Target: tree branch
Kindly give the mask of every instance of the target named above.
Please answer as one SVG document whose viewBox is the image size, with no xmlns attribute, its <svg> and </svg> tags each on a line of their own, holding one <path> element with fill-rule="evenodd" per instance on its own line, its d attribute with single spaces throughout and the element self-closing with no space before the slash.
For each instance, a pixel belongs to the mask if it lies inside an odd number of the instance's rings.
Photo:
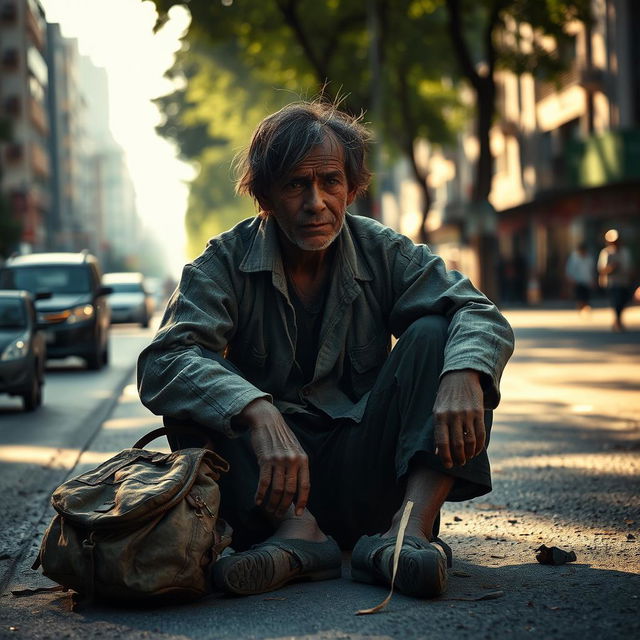
<svg viewBox="0 0 640 640">
<path fill-rule="evenodd" d="M 403 145 L 405 154 L 409 160 L 416 181 L 422 192 L 423 197 L 422 210 L 422 221 L 420 229 L 420 241 L 426 244 L 428 239 L 426 229 L 426 223 L 432 204 L 432 198 L 430 190 L 427 183 L 428 172 L 421 169 L 418 165 L 415 154 L 414 143 L 417 137 L 417 130 L 410 103 L 409 96 L 409 90 L 406 78 L 406 69 L 399 65 L 396 71 L 398 82 L 398 89 L 397 94 L 404 125 L 402 135 Z"/>
<path fill-rule="evenodd" d="M 488 22 L 485 29 L 483 41 L 484 41 L 488 67 L 487 77 L 492 78 L 494 73 L 497 55 L 496 49 L 493 37 L 495 29 L 498 25 L 500 20 L 500 14 L 506 7 L 509 3 L 509 0 L 496 0 L 492 7 Z"/>
<path fill-rule="evenodd" d="M 298 14 L 298 0 L 277 0 L 276 4 L 282 15 L 286 24 L 290 27 L 298 42 L 302 48 L 316 76 L 318 83 L 321 87 L 325 85 L 329 77 L 328 70 L 316 53 L 311 45 L 310 39 L 304 29 Z"/>
<path fill-rule="evenodd" d="M 323 68 L 328 70 L 331 58 L 337 43 L 344 35 L 344 31 L 349 29 L 352 26 L 360 26 L 366 19 L 366 15 L 362 12 L 357 12 L 344 17 L 338 22 L 335 28 L 332 32 L 331 37 L 326 40 L 326 45 L 323 49 L 320 59 L 320 64 Z"/>
<path fill-rule="evenodd" d="M 468 46 L 463 34 L 463 29 L 460 11 L 460 0 L 446 0 L 446 4 L 449 18 L 448 23 L 450 35 L 454 46 L 453 48 L 462 71 L 472 85 L 476 90 L 480 90 L 481 79 L 475 68 Z"/>
</svg>

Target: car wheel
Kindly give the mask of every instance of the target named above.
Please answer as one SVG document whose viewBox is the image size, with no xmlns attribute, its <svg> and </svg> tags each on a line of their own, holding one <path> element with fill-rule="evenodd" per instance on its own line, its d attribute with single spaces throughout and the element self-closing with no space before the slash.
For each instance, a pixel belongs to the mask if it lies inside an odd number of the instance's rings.
<svg viewBox="0 0 640 640">
<path fill-rule="evenodd" d="M 148 328 L 149 326 L 149 316 L 147 315 L 145 315 L 141 323 L 140 323 L 142 328 Z"/>
<path fill-rule="evenodd" d="M 108 342 L 107 343 L 102 353 L 102 361 L 103 365 L 108 365 L 109 363 L 110 356 Z"/>
<path fill-rule="evenodd" d="M 27 393 L 22 396 L 24 411 L 33 411 L 39 407 L 42 403 L 42 389 L 40 380 L 38 376 L 38 372 L 36 369 L 33 376 L 30 389 Z"/>
<path fill-rule="evenodd" d="M 93 370 L 97 370 L 101 369 L 104 363 L 104 352 L 101 348 L 100 343 L 97 343 L 93 348 L 92 352 L 86 359 L 88 369 Z"/>
</svg>

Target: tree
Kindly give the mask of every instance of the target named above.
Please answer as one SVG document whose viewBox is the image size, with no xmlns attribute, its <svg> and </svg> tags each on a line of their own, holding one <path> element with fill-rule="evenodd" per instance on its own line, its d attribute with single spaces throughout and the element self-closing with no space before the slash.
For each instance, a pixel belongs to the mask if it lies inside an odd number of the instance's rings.
<svg viewBox="0 0 640 640">
<path fill-rule="evenodd" d="M 470 85 L 475 95 L 475 132 L 480 146 L 471 201 L 486 201 L 490 195 L 493 170 L 489 136 L 495 113 L 496 92 L 495 73 L 497 69 L 508 69 L 518 74 L 535 71 L 550 77 L 562 70 L 564 62 L 559 55 L 560 44 L 571 39 L 565 27 L 574 20 L 589 21 L 589 10 L 590 0 L 541 0 L 534 2 L 523 0 L 446 0 L 450 38 L 462 73 Z M 510 19 L 514 25 L 529 24 L 537 35 L 529 51 L 523 52 L 519 47 L 519 37 L 510 40 L 498 38 L 507 28 L 506 22 Z M 549 50 L 541 45 L 542 36 L 552 36 L 559 46 L 556 50 Z"/>
<path fill-rule="evenodd" d="M 247 142 L 254 124 L 270 111 L 283 105 L 283 96 L 275 94 L 253 77 L 240 61 L 233 44 L 219 45 L 215 47 L 194 40 L 180 51 L 172 68 L 168 73 L 177 86 L 174 92 L 155 100 L 164 116 L 164 122 L 157 128 L 160 134 L 175 142 L 182 158 L 194 166 L 195 176 L 191 183 L 186 219 L 189 256 L 200 253 L 207 239 L 229 227 L 239 220 L 252 214 L 252 206 L 247 200 L 236 198 L 231 167 L 236 154 Z"/>
</svg>

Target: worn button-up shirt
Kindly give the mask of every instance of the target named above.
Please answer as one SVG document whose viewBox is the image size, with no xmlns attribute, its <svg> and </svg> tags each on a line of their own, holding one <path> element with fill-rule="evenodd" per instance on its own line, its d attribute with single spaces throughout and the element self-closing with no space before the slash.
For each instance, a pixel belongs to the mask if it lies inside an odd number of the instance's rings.
<svg viewBox="0 0 640 640">
<path fill-rule="evenodd" d="M 513 333 L 499 310 L 460 273 L 447 270 L 442 260 L 427 248 L 371 219 L 347 214 L 337 243 L 321 326 L 314 375 L 301 389 L 286 388 L 295 359 L 296 314 L 289 298 L 275 219 L 255 217 L 212 239 L 199 257 L 185 266 L 180 284 L 170 300 L 157 335 L 140 356 L 138 364 L 138 386 L 142 402 L 156 414 L 192 420 L 232 437 L 238 434 L 231 419 L 256 398 L 268 398 L 284 413 L 314 411 L 335 419 L 344 418 L 360 421 L 371 389 L 390 350 L 392 336 L 399 337 L 412 322 L 425 315 L 440 314 L 450 321 L 442 375 L 453 370 L 472 369 L 480 372 L 488 410 L 498 405 L 500 376 L 513 349 Z M 229 370 L 221 356 L 236 366 Z"/>
</svg>

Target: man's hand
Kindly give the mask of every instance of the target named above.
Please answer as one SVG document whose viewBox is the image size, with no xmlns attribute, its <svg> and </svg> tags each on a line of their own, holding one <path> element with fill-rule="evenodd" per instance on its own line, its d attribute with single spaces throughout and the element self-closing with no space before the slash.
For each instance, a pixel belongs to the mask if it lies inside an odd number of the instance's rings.
<svg viewBox="0 0 640 640">
<path fill-rule="evenodd" d="M 484 447 L 486 435 L 484 421 L 483 393 L 478 372 L 471 370 L 461 370 L 448 373 L 442 378 L 438 391 L 434 408 L 436 453 L 440 456 L 445 467 L 450 468 L 454 465 L 462 465 L 482 451 Z"/>
<path fill-rule="evenodd" d="M 260 476 L 255 498 L 256 505 L 262 504 L 269 489 L 269 497 L 264 509 L 281 519 L 295 498 L 295 512 L 298 516 L 302 514 L 307 503 L 310 489 L 308 458 L 297 439 L 287 425 L 278 409 L 267 400 L 257 399 L 247 405 L 243 411 L 234 418 L 238 423 L 249 428 L 251 441 L 260 469 Z"/>
</svg>

